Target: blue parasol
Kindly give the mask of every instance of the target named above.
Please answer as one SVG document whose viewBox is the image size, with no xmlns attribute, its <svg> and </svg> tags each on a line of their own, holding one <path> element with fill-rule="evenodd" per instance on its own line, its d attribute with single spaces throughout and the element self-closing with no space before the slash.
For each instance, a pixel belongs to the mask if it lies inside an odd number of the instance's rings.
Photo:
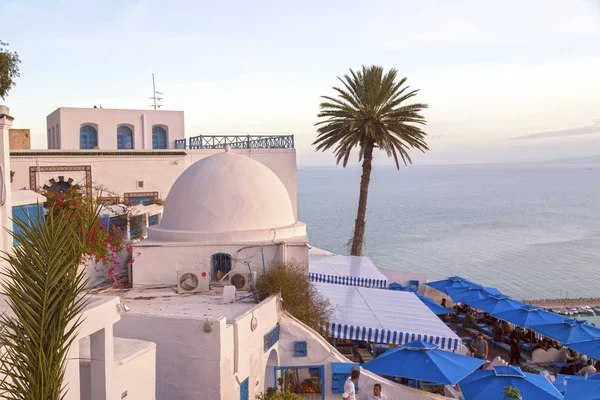
<svg viewBox="0 0 600 400">
<path fill-rule="evenodd" d="M 568 347 L 578 352 L 586 355 L 594 359 L 600 359 L 600 338 L 593 338 L 595 339 L 582 341 L 568 343 L 567 347 Z"/>
<path fill-rule="evenodd" d="M 395 376 L 447 385 L 455 384 L 481 366 L 486 361 L 442 350 L 435 345 L 422 341 L 412 341 L 403 346 L 388 350 L 376 359 L 362 365 L 363 368 L 380 375 Z"/>
<path fill-rule="evenodd" d="M 460 388 L 463 393 L 465 400 L 504 400 L 504 388 L 507 386 L 513 386 L 519 390 L 523 399 L 548 400 L 563 399 L 562 395 L 544 376 L 523 372 L 518 367 L 510 366 L 499 366 L 489 370 L 478 370 L 468 376 L 459 383 Z"/>
<path fill-rule="evenodd" d="M 539 307 L 525 304 L 521 307 L 515 309 L 499 312 L 494 316 L 502 320 L 510 322 L 519 326 L 528 328 L 533 325 L 560 323 L 562 321 L 568 319 L 568 318 L 559 315 L 545 310 Z"/>
<path fill-rule="evenodd" d="M 573 319 L 565 319 L 557 323 L 533 324 L 528 327 L 541 334 L 563 343 L 579 342 L 583 341 L 592 340 L 600 337 L 600 328 L 594 326 L 584 321 L 580 321 Z"/>
</svg>

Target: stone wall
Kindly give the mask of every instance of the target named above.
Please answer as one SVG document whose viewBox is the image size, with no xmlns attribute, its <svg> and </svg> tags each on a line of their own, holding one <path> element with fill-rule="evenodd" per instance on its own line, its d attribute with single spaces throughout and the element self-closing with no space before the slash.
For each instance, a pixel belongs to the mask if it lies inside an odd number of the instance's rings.
<svg viewBox="0 0 600 400">
<path fill-rule="evenodd" d="M 10 150 L 26 150 L 31 149 L 31 137 L 29 129 L 9 129 L 9 146 Z"/>
</svg>

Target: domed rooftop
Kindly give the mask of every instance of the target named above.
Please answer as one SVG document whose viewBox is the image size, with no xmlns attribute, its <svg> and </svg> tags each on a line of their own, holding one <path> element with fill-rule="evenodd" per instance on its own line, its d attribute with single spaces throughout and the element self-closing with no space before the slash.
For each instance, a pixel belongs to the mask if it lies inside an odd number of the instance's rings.
<svg viewBox="0 0 600 400">
<path fill-rule="evenodd" d="M 226 151 L 219 154 L 202 159 L 185 170 L 172 187 L 165 203 L 163 216 L 160 225 L 148 228 L 150 238 L 184 241 L 201 241 L 229 240 L 243 232 L 245 240 L 273 240 L 278 228 L 293 228 L 297 225 L 289 195 L 284 185 L 272 170 L 247 156 Z"/>
</svg>

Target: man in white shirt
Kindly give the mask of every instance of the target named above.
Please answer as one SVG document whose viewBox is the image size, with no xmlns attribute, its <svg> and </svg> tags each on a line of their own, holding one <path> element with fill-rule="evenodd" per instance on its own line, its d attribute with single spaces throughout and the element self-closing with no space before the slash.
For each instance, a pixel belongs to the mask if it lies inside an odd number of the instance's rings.
<svg viewBox="0 0 600 400">
<path fill-rule="evenodd" d="M 381 385 L 377 383 L 377 384 L 374 385 L 373 390 L 373 394 L 369 396 L 368 400 L 386 400 L 386 398 L 381 392 Z"/>
<path fill-rule="evenodd" d="M 344 388 L 344 392 L 341 397 L 346 400 L 356 400 L 355 387 L 355 382 L 357 382 L 359 378 L 360 374 L 359 370 L 353 369 L 349 378 L 345 381 Z"/>
</svg>

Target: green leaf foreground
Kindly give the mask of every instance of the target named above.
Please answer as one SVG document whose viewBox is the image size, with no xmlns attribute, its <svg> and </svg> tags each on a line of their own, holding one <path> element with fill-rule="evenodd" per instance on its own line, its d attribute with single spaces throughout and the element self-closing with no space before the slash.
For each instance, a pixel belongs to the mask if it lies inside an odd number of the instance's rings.
<svg viewBox="0 0 600 400">
<path fill-rule="evenodd" d="M 2 273 L 2 293 L 6 298 L 9 310 L 0 316 L 0 345 L 3 353 L 0 363 L 0 394 L 1 398 L 29 400 L 58 400 L 64 398 L 68 389 L 63 385 L 68 353 L 82 323 L 82 313 L 88 302 L 88 296 L 84 293 L 87 282 L 84 269 L 79 268 L 86 241 L 98 220 L 100 206 L 91 204 L 77 213 L 49 212 L 47 217 L 40 215 L 36 220 L 15 218 L 14 222 L 20 229 L 19 233 L 9 232 L 21 244 L 8 253 L 4 252 L 1 257 L 8 265 Z M 76 386 L 71 390 L 80 390 Z"/>
</svg>

